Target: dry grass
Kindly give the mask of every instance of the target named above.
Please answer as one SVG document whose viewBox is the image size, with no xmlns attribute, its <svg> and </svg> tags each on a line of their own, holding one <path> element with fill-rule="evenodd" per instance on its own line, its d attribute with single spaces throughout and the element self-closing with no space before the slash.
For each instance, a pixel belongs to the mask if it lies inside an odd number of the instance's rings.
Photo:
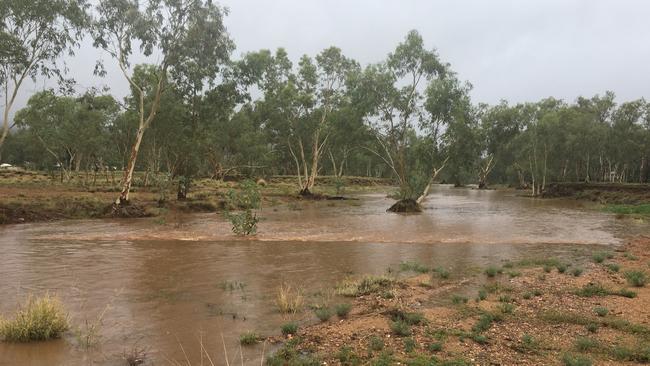
<svg viewBox="0 0 650 366">
<path fill-rule="evenodd" d="M 305 300 L 301 290 L 294 289 L 290 284 L 283 283 L 278 290 L 276 297 L 276 304 L 281 313 L 286 314 L 294 314 L 301 311 L 303 307 Z"/>
<path fill-rule="evenodd" d="M 41 297 L 30 296 L 26 302 L 17 311 L 13 318 L 8 320 L 0 319 L 0 335 L 5 341 L 14 342 L 23 342 L 38 341 L 58 338 L 69 328 L 68 321 L 68 316 L 64 309 L 63 305 L 57 297 L 46 294 Z"/>
</svg>

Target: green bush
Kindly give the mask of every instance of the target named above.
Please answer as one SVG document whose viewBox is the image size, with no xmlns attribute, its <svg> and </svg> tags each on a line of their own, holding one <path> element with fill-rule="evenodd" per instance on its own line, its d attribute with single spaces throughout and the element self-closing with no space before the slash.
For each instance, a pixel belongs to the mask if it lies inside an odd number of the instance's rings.
<svg viewBox="0 0 650 366">
<path fill-rule="evenodd" d="M 347 346 L 343 346 L 339 351 L 337 355 L 337 358 L 340 362 L 342 366 L 354 366 L 361 365 L 362 363 L 361 359 L 356 355 L 351 347 Z"/>
<path fill-rule="evenodd" d="M 614 272 L 619 272 L 620 268 L 620 265 L 616 263 L 607 263 L 609 264 L 605 264 L 605 267 L 611 271 Z"/>
<path fill-rule="evenodd" d="M 486 299 L 488 295 L 486 291 L 487 290 L 481 289 L 478 292 L 478 296 L 476 297 L 480 300 L 484 300 Z"/>
<path fill-rule="evenodd" d="M 444 268 L 442 267 L 438 267 L 433 271 L 442 279 L 448 279 L 450 275 L 450 272 Z"/>
<path fill-rule="evenodd" d="M 322 308 L 315 309 L 314 312 L 318 319 L 322 322 L 324 322 L 330 319 L 332 315 L 332 311 L 327 307 L 320 307 Z"/>
<path fill-rule="evenodd" d="M 64 310 L 63 306 L 57 298 L 47 294 L 42 297 L 37 297 L 30 296 L 26 302 L 16 313 L 13 318 L 8 320 L 0 319 L 0 337 L 6 341 L 15 342 L 19 342 L 40 341 L 58 338 L 69 328 L 68 321 L 68 317 Z"/>
<path fill-rule="evenodd" d="M 442 343 L 438 342 L 434 342 L 434 343 L 429 344 L 428 349 L 431 352 L 437 352 L 441 351 L 443 347 Z"/>
<path fill-rule="evenodd" d="M 343 303 L 335 305 L 335 311 L 338 317 L 342 318 L 346 318 L 351 310 L 352 306 L 351 304 L 347 303 Z"/>
<path fill-rule="evenodd" d="M 458 295 L 453 295 L 452 298 L 452 303 L 455 304 L 459 304 L 463 303 L 464 304 L 468 302 L 468 298 L 464 296 Z"/>
<path fill-rule="evenodd" d="M 377 336 L 373 336 L 371 337 L 370 337 L 368 346 L 371 351 L 381 351 L 384 347 L 384 343 L 383 339 Z"/>
<path fill-rule="evenodd" d="M 259 220 L 258 216 L 251 210 L 260 208 L 261 200 L 261 195 L 257 184 L 251 180 L 245 180 L 239 184 L 239 190 L 230 190 L 226 196 L 227 204 L 227 209 L 224 213 L 225 217 L 231 222 L 233 232 L 238 235 L 251 235 L 256 233 L 257 227 Z M 230 209 L 238 209 L 243 210 L 234 212 Z"/>
<path fill-rule="evenodd" d="M 587 331 L 588 331 L 591 333 L 596 333 L 599 328 L 599 325 L 596 323 L 591 322 L 593 323 L 588 323 L 586 326 Z"/>
<path fill-rule="evenodd" d="M 257 225 L 260 219 L 249 209 L 239 212 L 226 212 L 225 215 L 227 219 L 231 222 L 233 232 L 238 235 L 251 235 L 255 234 L 257 230 Z"/>
<path fill-rule="evenodd" d="M 559 273 L 565 273 L 568 268 L 569 267 L 565 264 L 561 263 L 556 265 L 556 269 L 557 269 Z"/>
<path fill-rule="evenodd" d="M 568 353 L 563 355 L 562 360 L 564 366 L 591 366 L 592 364 L 592 360 L 584 356 L 578 355 L 568 354 Z"/>
<path fill-rule="evenodd" d="M 578 277 L 583 273 L 583 269 L 578 267 L 575 267 L 571 272 L 574 277 Z"/>
<path fill-rule="evenodd" d="M 588 351 L 595 348 L 599 346 L 599 343 L 595 340 L 591 338 L 583 337 L 578 337 L 575 343 L 576 350 L 577 349 L 580 351 Z"/>
<path fill-rule="evenodd" d="M 429 272 L 429 268 L 417 262 L 407 261 L 405 261 L 400 263 L 400 270 L 403 271 L 409 271 L 419 273 L 425 273 Z"/>
<path fill-rule="evenodd" d="M 255 333 L 250 331 L 242 334 L 240 336 L 239 341 L 240 339 L 240 344 L 245 345 L 252 345 L 258 343 L 261 337 Z"/>
<path fill-rule="evenodd" d="M 485 271 L 486 276 L 492 278 L 496 276 L 497 274 L 501 273 L 501 270 L 498 268 L 494 266 L 490 266 L 486 268 Z"/>
<path fill-rule="evenodd" d="M 607 308 L 603 307 L 596 307 L 595 306 L 594 311 L 598 316 L 603 317 L 607 315 L 609 311 Z"/>
<path fill-rule="evenodd" d="M 408 323 L 402 320 L 398 320 L 390 323 L 390 327 L 392 332 L 396 335 L 402 337 L 410 336 L 412 334 L 411 331 L 410 327 Z"/>
<path fill-rule="evenodd" d="M 298 328 L 298 324 L 294 322 L 290 322 L 285 324 L 281 326 L 281 331 L 283 335 L 295 335 L 297 332 Z"/>
<path fill-rule="evenodd" d="M 644 287 L 647 282 L 647 276 L 645 272 L 641 271 L 633 270 L 635 271 L 628 271 L 624 274 L 627 281 L 630 285 L 637 287 Z"/>
<path fill-rule="evenodd" d="M 415 349 L 417 345 L 414 339 L 409 337 L 409 338 L 404 339 L 404 347 L 406 352 L 409 353 L 413 352 Z"/>
</svg>

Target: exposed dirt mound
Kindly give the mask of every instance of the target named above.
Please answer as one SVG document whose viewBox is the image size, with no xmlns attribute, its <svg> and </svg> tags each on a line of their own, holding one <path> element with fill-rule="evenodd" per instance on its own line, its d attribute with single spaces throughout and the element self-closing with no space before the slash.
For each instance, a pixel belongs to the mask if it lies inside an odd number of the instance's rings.
<svg viewBox="0 0 650 366">
<path fill-rule="evenodd" d="M 147 217 L 151 216 L 144 206 L 132 203 L 127 203 L 125 204 L 114 204 L 108 207 L 107 210 L 110 210 L 110 214 L 112 217 L 123 218 L 130 218 Z"/>
<path fill-rule="evenodd" d="M 412 199 L 403 199 L 398 201 L 389 208 L 386 212 L 403 213 L 410 213 L 421 212 L 422 210 L 421 206 L 417 202 L 416 200 Z"/>
<path fill-rule="evenodd" d="M 650 203 L 650 185 L 646 184 L 601 183 L 552 183 L 543 191 L 543 197 L 547 198 L 566 197 L 572 197 L 578 199 L 583 199 L 606 204 L 631 204 Z"/>
</svg>

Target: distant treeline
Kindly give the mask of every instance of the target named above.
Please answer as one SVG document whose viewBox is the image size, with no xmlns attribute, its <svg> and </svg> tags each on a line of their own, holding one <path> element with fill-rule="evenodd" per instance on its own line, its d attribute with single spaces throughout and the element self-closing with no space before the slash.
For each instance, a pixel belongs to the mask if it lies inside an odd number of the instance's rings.
<svg viewBox="0 0 650 366">
<path fill-rule="evenodd" d="M 215 3 L 198 0 L 166 1 L 99 0 L 94 8 L 76 0 L 35 1 L 7 0 L 0 10 L 4 16 L 0 45 L 4 66 L 0 79 L 6 99 L 4 124 L 7 137 L 0 140 L 1 161 L 43 170 L 61 170 L 65 176 L 72 171 L 117 169 L 124 170 L 122 201 L 127 200 L 133 169 L 188 179 L 200 176 L 221 178 L 227 175 L 297 175 L 297 188 L 306 195 L 314 185 L 317 175 L 391 177 L 401 188 L 403 198 L 420 197 L 434 178 L 458 185 L 500 183 L 529 188 L 538 195 L 550 181 L 647 182 L 650 147 L 650 104 L 643 99 L 617 104 L 613 92 L 568 102 L 549 97 L 536 103 L 486 105 L 473 103 L 470 98 L 471 84 L 462 81 L 433 49 L 426 49 L 422 37 L 414 30 L 382 61 L 364 66 L 344 55 L 339 48 L 331 47 L 314 56 L 305 55 L 294 65 L 284 49 L 254 51 L 234 60 L 229 56 L 234 47 L 223 25 L 223 10 Z M 62 83 L 66 91 L 45 90 L 34 94 L 10 123 L 7 113 L 24 78 L 62 75 L 63 71 L 56 62 L 64 51 L 73 50 L 85 33 L 92 36 L 95 46 L 102 49 L 119 65 L 131 87 L 131 95 L 117 101 L 108 91 L 93 89 L 78 94 L 73 83 Z M 155 62 L 131 66 L 128 61 L 136 45 Z M 52 37 L 38 41 L 28 26 Z M 98 62 L 97 74 L 103 74 L 102 64 Z"/>
</svg>

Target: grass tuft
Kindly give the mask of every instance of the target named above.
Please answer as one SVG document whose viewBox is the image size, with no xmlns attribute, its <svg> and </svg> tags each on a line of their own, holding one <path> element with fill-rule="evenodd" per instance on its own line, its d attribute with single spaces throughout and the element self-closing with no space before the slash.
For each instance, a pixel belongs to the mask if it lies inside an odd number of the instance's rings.
<svg viewBox="0 0 650 366">
<path fill-rule="evenodd" d="M 0 337 L 6 341 L 13 342 L 26 342 L 47 340 L 57 338 L 69 328 L 68 317 L 59 299 L 46 293 L 43 297 L 36 297 L 30 296 L 26 302 L 17 311 L 13 318 L 6 320 L 0 319 Z"/>
<path fill-rule="evenodd" d="M 293 288 L 290 285 L 283 283 L 278 290 L 276 297 L 276 303 L 281 313 L 288 314 L 294 314 L 301 311 L 304 303 L 304 297 L 300 291 Z"/>
<path fill-rule="evenodd" d="M 335 305 L 334 309 L 336 313 L 339 318 L 346 318 L 351 310 L 352 306 L 351 304 L 347 303 L 343 303 Z"/>
<path fill-rule="evenodd" d="M 297 332 L 298 328 L 298 324 L 294 322 L 288 322 L 290 323 L 286 323 L 281 326 L 281 330 L 282 334 L 286 336 L 289 335 L 295 335 Z"/>
<path fill-rule="evenodd" d="M 631 270 L 633 271 L 626 271 L 624 275 L 628 283 L 633 286 L 638 287 L 643 287 L 647 283 L 648 277 L 647 279 L 647 275 L 645 272 L 636 270 Z"/>
<path fill-rule="evenodd" d="M 241 345 L 252 345 L 256 344 L 260 341 L 261 337 L 256 333 L 251 331 L 249 331 L 240 335 L 239 340 Z"/>
<path fill-rule="evenodd" d="M 324 322 L 328 321 L 331 317 L 332 315 L 332 311 L 328 308 L 330 307 L 322 307 L 314 310 L 314 313 L 318 319 L 322 322 Z"/>
</svg>

